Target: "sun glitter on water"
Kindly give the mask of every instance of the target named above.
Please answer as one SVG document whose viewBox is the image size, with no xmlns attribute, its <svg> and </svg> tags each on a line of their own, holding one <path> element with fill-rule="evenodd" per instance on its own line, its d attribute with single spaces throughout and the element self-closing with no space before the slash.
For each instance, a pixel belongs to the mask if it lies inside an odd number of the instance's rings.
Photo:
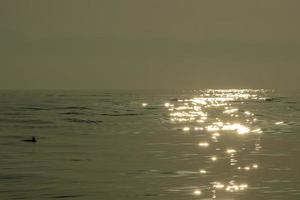
<svg viewBox="0 0 300 200">
<path fill-rule="evenodd" d="M 210 155 L 207 155 L 209 159 L 206 166 L 203 167 L 211 168 L 225 162 L 226 159 L 228 159 L 229 168 L 233 166 L 238 166 L 234 169 L 241 172 L 245 172 L 258 169 L 258 165 L 254 164 L 239 166 L 240 162 L 239 154 L 245 151 L 245 148 L 238 147 L 239 145 L 223 147 L 218 147 L 218 144 L 221 144 L 222 140 L 231 137 L 236 137 L 241 139 L 245 139 L 253 134 L 259 134 L 263 133 L 262 129 L 256 125 L 257 119 L 252 111 L 248 109 L 247 110 L 241 109 L 245 102 L 258 101 L 265 101 L 266 98 L 259 95 L 265 92 L 264 90 L 246 90 L 209 90 L 201 91 L 199 95 L 194 97 L 177 99 L 171 103 L 165 103 L 164 107 L 168 109 L 170 121 L 176 125 L 180 125 L 179 130 L 186 133 L 188 132 L 187 136 L 192 137 L 201 137 L 201 140 L 196 143 L 200 147 L 198 151 L 205 153 L 204 151 L 210 152 Z M 248 187 L 248 184 L 234 179 L 229 182 L 225 183 L 215 181 L 212 186 L 209 182 L 207 187 L 212 188 L 213 198 L 217 197 L 217 191 L 222 190 L 229 193 L 245 191 Z M 201 195 L 205 192 L 197 189 L 193 191 L 193 195 Z M 204 175 L 208 172 L 204 169 L 201 169 L 198 173 Z M 255 150 L 261 150 L 257 148 L 257 146 L 261 146 L 260 143 L 255 143 Z M 210 174 L 218 175 L 218 172 L 211 171 Z M 275 125 L 281 125 L 282 123 L 276 121 Z M 227 166 L 221 166 L 225 170 Z M 234 174 L 231 178 L 235 178 Z"/>
</svg>

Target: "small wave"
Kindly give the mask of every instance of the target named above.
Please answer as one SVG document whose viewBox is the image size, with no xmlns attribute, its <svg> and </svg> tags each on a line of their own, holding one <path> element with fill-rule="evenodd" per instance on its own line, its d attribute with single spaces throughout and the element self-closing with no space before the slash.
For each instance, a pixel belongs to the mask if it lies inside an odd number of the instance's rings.
<svg viewBox="0 0 300 200">
<path fill-rule="evenodd" d="M 17 124 L 19 125 L 14 125 L 8 126 L 10 125 L 4 125 L 7 127 L 15 127 L 27 129 L 46 129 L 44 130 L 50 129 L 57 128 L 60 126 L 52 125 L 41 125 L 33 124 L 35 125 L 30 124 L 32 125 L 26 124 Z"/>
<path fill-rule="evenodd" d="M 23 179 L 29 177 L 26 175 L 19 174 L 15 174 L 13 175 L 2 175 L 1 174 L 0 179 L 5 180 L 12 180 L 19 179 Z"/>
<path fill-rule="evenodd" d="M 23 120 L 17 121 L 21 123 L 38 124 L 54 124 L 54 122 L 50 121 L 35 119 L 25 119 L 27 120 Z"/>
<path fill-rule="evenodd" d="M 58 109 L 73 110 L 89 110 L 90 108 L 82 106 L 67 106 L 65 107 L 59 107 Z"/>
<path fill-rule="evenodd" d="M 21 109 L 26 110 L 38 111 L 45 110 L 49 110 L 49 108 L 38 107 L 32 106 L 34 107 L 21 107 Z"/>
<path fill-rule="evenodd" d="M 90 160 L 88 159 L 77 159 L 73 158 L 75 159 L 70 159 L 70 161 L 75 162 L 88 161 Z"/>
<path fill-rule="evenodd" d="M 274 179 L 270 180 L 266 180 L 261 182 L 268 183 L 289 183 L 292 181 L 288 180 L 283 180 L 277 179 Z"/>
<path fill-rule="evenodd" d="M 62 119 L 65 121 L 77 123 L 82 123 L 95 124 L 103 122 L 100 120 L 88 120 L 84 119 L 72 118 L 64 118 L 66 119 Z"/>
<path fill-rule="evenodd" d="M 143 109 L 150 110 L 157 110 L 159 108 L 155 107 L 146 107 Z"/>
<path fill-rule="evenodd" d="M 110 114 L 104 113 L 100 115 L 105 116 L 134 116 L 141 115 L 143 114 L 135 113 L 131 113 L 117 114 Z"/>
<path fill-rule="evenodd" d="M 54 122 L 50 121 L 35 119 L 0 119 L 0 123 L 10 123 L 25 124 L 54 124 Z"/>
<path fill-rule="evenodd" d="M 22 136 L 10 135 L 4 135 L 0 136 L 0 138 L 8 139 L 6 138 L 11 139 L 9 138 L 16 139 L 22 139 L 23 137 Z"/>
<path fill-rule="evenodd" d="M 295 101 L 288 101 L 284 103 L 291 104 L 297 104 L 297 102 Z"/>
<path fill-rule="evenodd" d="M 159 196 L 159 194 L 149 193 L 143 195 L 149 197 Z"/>
<path fill-rule="evenodd" d="M 56 196 L 53 196 L 53 198 L 61 199 L 66 198 L 73 198 L 80 197 L 83 195 L 60 195 Z"/>
<path fill-rule="evenodd" d="M 85 115 L 85 113 L 78 112 L 74 111 L 72 111 L 68 112 L 61 113 L 59 114 L 66 115 Z"/>
<path fill-rule="evenodd" d="M 175 101 L 176 102 L 180 100 L 177 98 L 173 98 L 169 100 L 171 101 Z"/>
<path fill-rule="evenodd" d="M 190 171 L 165 171 L 155 170 L 151 170 L 146 172 L 147 173 L 154 174 L 165 177 L 182 177 L 194 175 L 199 173 L 198 172 Z"/>
<path fill-rule="evenodd" d="M 264 101 L 269 102 L 277 101 L 275 102 L 278 102 L 282 100 L 279 98 L 272 97 L 271 97 L 264 98 Z"/>
<path fill-rule="evenodd" d="M 21 112 L 4 112 L 0 113 L 0 115 L 13 116 L 28 116 L 32 115 L 27 113 Z"/>
</svg>

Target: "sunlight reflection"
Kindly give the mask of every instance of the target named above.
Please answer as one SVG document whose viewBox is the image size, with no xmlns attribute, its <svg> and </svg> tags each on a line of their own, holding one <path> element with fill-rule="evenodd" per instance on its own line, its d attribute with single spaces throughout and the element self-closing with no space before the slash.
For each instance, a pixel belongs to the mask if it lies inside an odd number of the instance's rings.
<svg viewBox="0 0 300 200">
<path fill-rule="evenodd" d="M 226 152 L 228 154 L 232 154 L 236 153 L 236 150 L 234 149 L 227 149 Z"/>
<path fill-rule="evenodd" d="M 182 130 L 186 132 L 189 131 L 190 131 L 190 127 L 184 127 Z"/>
<path fill-rule="evenodd" d="M 165 103 L 164 106 L 166 107 L 170 107 L 172 105 L 169 103 Z"/>
<path fill-rule="evenodd" d="M 226 187 L 226 191 L 232 192 L 236 192 L 237 191 L 246 189 L 248 186 L 247 184 L 243 184 L 239 185 L 229 185 Z"/>
<path fill-rule="evenodd" d="M 212 136 L 217 137 L 221 136 L 220 135 L 220 133 L 213 133 Z"/>
<path fill-rule="evenodd" d="M 218 189 L 222 189 L 226 186 L 224 184 L 217 182 L 216 181 L 213 185 L 214 188 Z"/>
<path fill-rule="evenodd" d="M 217 157 L 216 156 L 212 156 L 211 159 L 213 161 L 217 161 Z"/>
<path fill-rule="evenodd" d="M 237 133 L 243 135 L 241 134 L 246 134 L 250 132 L 250 129 L 247 127 L 237 123 L 231 124 L 228 123 L 222 127 L 222 130 L 226 130 L 226 131 L 230 130 L 233 131 L 237 131 Z"/>
<path fill-rule="evenodd" d="M 250 171 L 255 171 L 259 166 L 253 161 L 247 164 L 243 165 L 243 161 L 246 155 L 251 151 L 258 151 L 262 148 L 261 145 L 260 136 L 263 132 L 259 125 L 261 121 L 256 118 L 254 113 L 248 105 L 252 102 L 265 101 L 269 98 L 263 96 L 266 90 L 254 90 L 246 89 L 238 90 L 234 89 L 224 90 L 214 90 L 210 89 L 202 91 L 196 96 L 190 98 L 186 97 L 181 99 L 175 99 L 173 104 L 168 102 L 164 103 L 164 107 L 168 110 L 171 122 L 182 125 L 182 132 L 191 132 L 186 136 L 193 137 L 196 144 L 199 136 L 201 138 L 197 145 L 201 148 L 202 153 L 208 152 L 211 156 L 207 156 L 211 162 L 206 162 L 207 166 L 202 167 L 210 169 L 210 174 L 215 174 L 211 177 L 218 177 L 218 171 L 213 168 L 221 169 L 228 172 L 227 180 L 238 177 L 237 172 L 246 174 Z M 238 180 L 215 182 L 212 180 L 206 184 L 210 184 L 209 189 L 212 195 L 211 198 L 217 198 L 217 191 L 232 192 L 244 191 L 249 185 L 244 182 L 240 184 Z M 198 189 L 194 189 L 193 195 L 201 195 L 202 191 Z M 205 169 L 200 169 L 199 173 L 204 175 L 208 173 Z M 284 124 L 284 121 L 273 122 L 277 125 Z M 246 144 L 252 142 L 252 147 L 247 146 Z M 215 148 L 206 148 L 212 145 Z M 219 162 L 216 162 L 219 158 L 221 158 Z"/>
<path fill-rule="evenodd" d="M 250 132 L 257 133 L 262 133 L 262 131 L 259 127 L 258 129 L 253 130 Z"/>
<path fill-rule="evenodd" d="M 231 114 L 238 111 L 238 109 L 234 108 L 235 109 L 229 109 L 222 112 L 225 114 Z"/>
<path fill-rule="evenodd" d="M 200 142 L 198 145 L 198 146 L 203 147 L 208 147 L 209 145 L 209 143 L 207 142 Z"/>
<path fill-rule="evenodd" d="M 201 190 L 197 189 L 193 191 L 193 194 L 198 196 L 202 194 Z"/>
<path fill-rule="evenodd" d="M 252 167 L 256 169 L 258 168 L 258 165 L 257 164 L 253 164 Z"/>
<path fill-rule="evenodd" d="M 195 132 L 196 131 L 201 130 L 205 130 L 201 127 L 194 127 Z"/>
<path fill-rule="evenodd" d="M 206 129 L 207 131 L 212 132 L 218 131 L 221 129 L 217 126 L 213 125 L 210 125 L 206 127 Z"/>
</svg>

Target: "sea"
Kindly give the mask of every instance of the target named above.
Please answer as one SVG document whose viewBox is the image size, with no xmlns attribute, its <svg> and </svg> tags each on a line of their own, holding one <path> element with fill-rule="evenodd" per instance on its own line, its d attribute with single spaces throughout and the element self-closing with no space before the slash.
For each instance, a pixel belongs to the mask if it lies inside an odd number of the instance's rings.
<svg viewBox="0 0 300 200">
<path fill-rule="evenodd" d="M 206 89 L 204 90 L 156 90 L 139 91 L 79 90 L 47 90 L 18 91 L 6 90 L 0 91 L 0 200 L 21 199 L 26 200 L 63 199 L 86 200 L 195 200 L 300 200 L 300 93 L 260 89 Z M 30 141 L 33 135 L 37 142 Z"/>
</svg>

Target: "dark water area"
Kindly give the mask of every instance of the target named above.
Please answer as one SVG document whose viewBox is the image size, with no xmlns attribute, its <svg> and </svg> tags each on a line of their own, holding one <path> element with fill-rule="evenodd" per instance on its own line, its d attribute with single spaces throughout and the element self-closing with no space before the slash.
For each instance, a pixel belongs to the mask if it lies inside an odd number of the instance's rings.
<svg viewBox="0 0 300 200">
<path fill-rule="evenodd" d="M 195 90 L 191 91 L 118 91 L 0 91 L 0 199 L 76 199 L 80 200 L 99 199 L 109 200 L 144 199 L 167 200 L 206 199 L 235 200 L 300 200 L 300 162 L 299 158 L 300 148 L 300 94 L 267 90 Z M 23 141 L 33 136 L 37 139 L 36 143 Z"/>
</svg>

